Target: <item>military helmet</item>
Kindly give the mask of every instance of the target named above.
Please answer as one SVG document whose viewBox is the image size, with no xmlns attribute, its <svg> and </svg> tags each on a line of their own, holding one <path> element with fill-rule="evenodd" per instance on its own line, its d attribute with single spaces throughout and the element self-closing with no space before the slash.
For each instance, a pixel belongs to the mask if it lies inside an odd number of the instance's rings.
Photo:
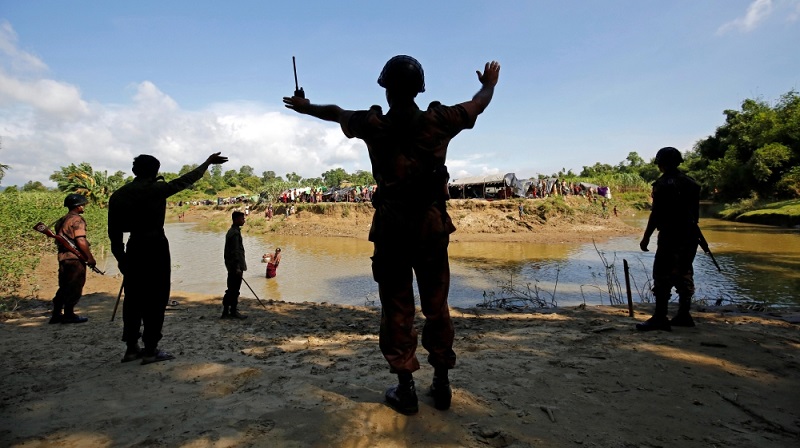
<svg viewBox="0 0 800 448">
<path fill-rule="evenodd" d="M 83 205 L 88 203 L 88 199 L 83 195 L 75 193 L 66 196 L 64 200 L 64 206 L 70 209 Z"/>
<path fill-rule="evenodd" d="M 405 55 L 398 55 L 393 57 L 387 62 L 382 70 L 378 79 L 378 84 L 387 89 L 396 89 L 410 91 L 417 93 L 421 93 L 425 91 L 424 76 L 424 72 L 421 65 L 415 58 Z"/>
<path fill-rule="evenodd" d="M 660 149 L 657 153 L 655 157 L 655 161 L 656 165 L 663 165 L 669 167 L 677 167 L 683 162 L 683 158 L 679 150 L 673 147 L 665 147 Z"/>
</svg>

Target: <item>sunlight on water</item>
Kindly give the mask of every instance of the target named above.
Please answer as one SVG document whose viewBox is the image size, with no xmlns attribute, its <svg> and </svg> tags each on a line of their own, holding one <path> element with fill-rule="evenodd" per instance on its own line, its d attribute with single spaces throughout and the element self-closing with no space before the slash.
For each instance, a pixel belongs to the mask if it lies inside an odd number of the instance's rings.
<svg viewBox="0 0 800 448">
<path fill-rule="evenodd" d="M 609 303 L 608 287 L 603 256 L 616 273 L 615 289 L 621 298 L 626 297 L 622 260 L 626 259 L 630 265 L 633 301 L 652 295 L 647 291 L 655 248 L 655 237 L 651 243 L 651 252 L 640 252 L 638 245 L 640 234 L 591 244 L 540 244 L 467 242 L 451 243 L 450 252 L 452 274 L 450 304 L 459 307 L 470 307 L 482 302 L 484 290 L 499 292 L 499 284 L 511 282 L 516 286 L 538 288 L 540 297 L 549 300 L 554 296 L 559 305 L 575 305 L 585 301 L 590 304 Z M 377 285 L 372 279 L 370 260 L 372 246 L 371 242 L 349 238 L 324 238 L 281 236 L 251 236 L 243 234 L 249 266 L 244 278 L 261 300 L 303 301 L 361 305 L 377 300 Z M 774 303 L 800 303 L 800 232 L 796 229 L 786 229 L 735 223 L 705 218 L 701 226 L 723 271 L 719 274 L 707 255 L 699 251 L 694 263 L 697 299 L 759 300 Z M 178 291 L 223 295 L 225 288 L 225 270 L 223 262 L 224 232 L 199 231 L 192 223 L 173 223 L 166 226 L 172 254 L 172 289 Z M 260 262 L 262 254 L 273 251 L 277 246 L 282 248 L 282 261 L 275 279 L 265 279 L 265 264 Z M 252 293 L 243 284 L 242 301 L 252 297 Z M 644 222 L 640 215 L 632 223 L 642 228 Z"/>
</svg>

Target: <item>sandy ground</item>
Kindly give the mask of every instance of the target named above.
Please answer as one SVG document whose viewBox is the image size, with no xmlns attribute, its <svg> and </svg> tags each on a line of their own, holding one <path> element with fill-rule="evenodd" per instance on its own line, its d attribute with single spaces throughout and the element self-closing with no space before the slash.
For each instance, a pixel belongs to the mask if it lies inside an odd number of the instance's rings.
<svg viewBox="0 0 800 448">
<path fill-rule="evenodd" d="M 800 337 L 797 314 L 789 310 L 756 313 L 732 308 L 705 309 L 695 314 L 698 328 L 643 334 L 633 331 L 633 324 L 649 317 L 649 305 L 637 305 L 634 319 L 624 309 L 609 307 L 570 308 L 526 313 L 453 308 L 458 365 L 451 375 L 455 392 L 451 411 L 436 411 L 424 393 L 433 375 L 421 347 L 419 355 L 424 367 L 415 375 L 422 406 L 417 416 L 402 416 L 383 404 L 383 390 L 394 382 L 378 349 L 377 334 L 380 310 L 372 308 L 264 301 L 265 308 L 245 292 L 241 307 L 250 317 L 243 322 L 219 321 L 221 296 L 172 292 L 179 305 L 168 309 L 162 347 L 176 355 L 176 360 L 143 366 L 138 363 L 122 363 L 121 320 L 109 321 L 121 280 L 90 273 L 78 311 L 91 319 L 83 325 L 48 325 L 49 301 L 56 289 L 56 257 L 49 256 L 37 270 L 14 311 L 5 313 L 0 321 L 2 385 L 0 389 L 0 446 L 51 447 L 110 447 L 114 446 L 173 447 L 573 447 L 795 447 L 800 439 Z M 581 242 L 641 232 L 614 218 L 589 211 L 576 216 L 519 217 L 513 202 L 475 210 L 473 205 L 453 200 L 449 210 L 458 229 L 453 241 L 546 242 Z M 358 208 L 347 215 L 301 213 L 267 223 L 257 210 L 248 218 L 247 232 L 366 238 L 371 212 Z M 186 221 L 225 223 L 231 211 L 198 208 L 186 212 Z"/>
<path fill-rule="evenodd" d="M 49 301 L 55 290 L 55 261 L 51 257 L 38 269 L 37 291 L 1 320 L 0 447 L 411 447 L 796 447 L 800 438 L 800 335 L 792 313 L 747 313 L 729 309 L 709 309 L 695 314 L 697 328 L 644 334 L 633 331 L 633 324 L 648 317 L 648 307 L 638 305 L 635 318 L 628 317 L 626 309 L 607 307 L 572 308 L 530 313 L 453 309 L 458 365 L 451 375 L 455 394 L 450 411 L 438 411 L 424 394 L 433 374 L 420 347 L 423 368 L 415 375 L 422 402 L 417 416 L 402 416 L 383 404 L 383 390 L 394 381 L 379 351 L 377 337 L 379 310 L 370 308 L 266 301 L 264 309 L 249 294 L 243 294 L 242 310 L 250 316 L 246 321 L 219 321 L 221 296 L 172 293 L 179 305 L 168 309 L 162 347 L 176 355 L 176 360 L 154 364 L 122 363 L 121 318 L 109 322 L 121 279 L 90 274 L 78 311 L 91 319 L 82 325 L 47 325 Z"/>
</svg>

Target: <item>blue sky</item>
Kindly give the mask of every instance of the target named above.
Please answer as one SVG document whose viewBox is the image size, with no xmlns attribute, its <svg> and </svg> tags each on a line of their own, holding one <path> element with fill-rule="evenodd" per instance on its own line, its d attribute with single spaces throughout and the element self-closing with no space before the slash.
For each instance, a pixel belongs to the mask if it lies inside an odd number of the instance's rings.
<svg viewBox="0 0 800 448">
<path fill-rule="evenodd" d="M 675 146 L 685 151 L 724 123 L 724 109 L 738 109 L 746 97 L 773 102 L 791 89 L 800 89 L 800 0 L 540 1 L 306 1 L 278 2 L 250 1 L 1 1 L 0 6 L 0 163 L 10 166 L 0 186 L 19 185 L 34 179 L 51 186 L 48 176 L 69 163 L 90 162 L 95 169 L 130 173 L 131 158 L 145 152 L 159 158 L 165 171 L 178 171 L 183 164 L 199 163 L 216 150 L 231 158 L 225 170 L 250 164 L 258 175 L 265 170 L 315 177 L 332 168 L 370 170 L 365 144 L 345 138 L 337 126 L 285 110 L 280 99 L 295 89 L 290 58 L 297 56 L 299 82 L 313 102 L 357 110 L 386 102 L 376 79 L 385 61 L 398 53 L 415 56 L 425 68 L 427 90 L 417 98 L 422 108 L 434 99 L 452 105 L 469 99 L 480 88 L 475 72 L 492 59 L 503 66 L 493 102 L 472 129 L 452 140 L 447 161 L 452 177 L 513 172 L 524 178 L 601 163 L 618 164 L 633 150 L 648 161 L 661 146 Z"/>
</svg>

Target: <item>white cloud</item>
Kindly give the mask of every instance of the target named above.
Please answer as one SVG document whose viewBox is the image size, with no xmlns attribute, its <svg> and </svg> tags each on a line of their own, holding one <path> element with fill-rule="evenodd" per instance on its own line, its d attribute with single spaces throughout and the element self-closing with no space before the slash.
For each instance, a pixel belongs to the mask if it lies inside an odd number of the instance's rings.
<svg viewBox="0 0 800 448">
<path fill-rule="evenodd" d="M 370 169 L 366 146 L 359 139 L 347 139 L 337 125 L 256 103 L 242 102 L 216 103 L 197 110 L 186 110 L 149 80 L 132 85 L 131 102 L 124 104 L 104 104 L 83 101 L 79 87 L 43 76 L 36 76 L 14 67 L 47 68 L 39 59 L 17 49 L 16 35 L 7 22 L 0 25 L 0 117 L 0 135 L 2 142 L 0 162 L 11 167 L 2 180 L 2 186 L 21 185 L 32 179 L 53 186 L 48 176 L 71 163 L 89 162 L 96 170 L 123 171 L 129 174 L 133 157 L 143 153 L 151 154 L 160 159 L 163 171 L 178 172 L 183 165 L 200 163 L 211 153 L 219 151 L 230 159 L 223 169 L 239 169 L 243 164 L 253 167 L 256 174 L 270 170 L 281 176 L 293 172 L 305 177 L 317 177 L 327 170 L 342 167 L 350 172 Z M 479 159 L 453 161 L 464 173 L 496 173 Z"/>
<path fill-rule="evenodd" d="M 26 70 L 43 71 L 48 68 L 38 57 L 21 50 L 17 46 L 17 42 L 18 38 L 10 23 L 4 20 L 0 24 L 0 51 L 9 58 L 4 61 L 10 63 L 12 69 L 21 71 Z"/>
<path fill-rule="evenodd" d="M 717 30 L 717 34 L 724 34 L 731 31 L 749 32 L 753 30 L 771 14 L 773 9 L 773 4 L 772 0 L 754 0 L 749 6 L 744 16 L 724 24 Z"/>
</svg>

